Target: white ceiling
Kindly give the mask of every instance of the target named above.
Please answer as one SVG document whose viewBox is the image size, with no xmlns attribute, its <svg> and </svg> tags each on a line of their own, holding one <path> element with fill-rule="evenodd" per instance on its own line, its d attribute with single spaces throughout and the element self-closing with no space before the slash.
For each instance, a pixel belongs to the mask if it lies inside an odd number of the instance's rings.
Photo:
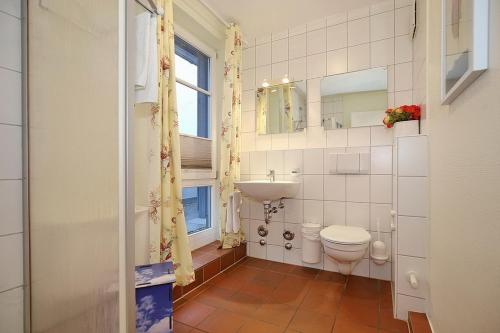
<svg viewBox="0 0 500 333">
<path fill-rule="evenodd" d="M 260 37 L 270 32 L 282 32 L 290 27 L 294 27 L 311 21 L 320 18 L 343 11 L 382 2 L 384 0 L 201 0 L 212 9 L 226 21 L 239 23 L 244 34 L 251 37 Z"/>
</svg>

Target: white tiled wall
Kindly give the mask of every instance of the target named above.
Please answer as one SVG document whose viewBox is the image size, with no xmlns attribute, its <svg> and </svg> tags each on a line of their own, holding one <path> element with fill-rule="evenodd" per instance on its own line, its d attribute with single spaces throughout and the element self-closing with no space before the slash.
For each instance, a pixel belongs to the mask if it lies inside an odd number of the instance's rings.
<svg viewBox="0 0 500 333">
<path fill-rule="evenodd" d="M 394 264 L 395 300 L 394 304 L 396 316 L 401 319 L 406 319 L 408 311 L 423 311 L 428 294 L 427 254 L 428 234 L 428 162 L 427 135 L 400 137 L 395 140 L 395 149 L 394 186 L 395 190 L 394 197 L 395 207 L 397 211 L 396 228 L 396 234 L 393 238 L 395 244 L 393 248 Z M 419 283 L 418 288 L 412 288 L 408 281 L 408 274 L 411 270 L 415 272 Z"/>
<path fill-rule="evenodd" d="M 14 333 L 23 332 L 23 240 L 22 207 L 22 105 L 21 95 L 22 87 L 21 62 L 21 0 L 5 0 L 0 2 L 0 163 L 0 266 L 2 270 L 0 277 L 0 332 L 10 332 Z"/>
<path fill-rule="evenodd" d="M 330 75 L 377 67 L 388 67 L 388 105 L 392 106 L 413 103 L 413 52 L 412 43 L 409 33 L 409 20 L 410 10 L 409 1 L 399 1 L 388 0 L 375 5 L 343 12 L 277 33 L 270 32 L 266 35 L 255 39 L 249 39 L 243 54 L 243 96 L 242 101 L 243 119 L 255 119 L 255 89 L 261 86 L 264 79 L 271 80 L 281 79 L 286 73 L 291 80 L 307 80 L 308 104 L 308 127 L 304 132 L 287 134 L 269 135 L 256 135 L 254 121 L 245 122 L 242 131 L 242 151 L 315 148 L 355 146 L 368 146 L 369 139 L 365 130 L 353 131 L 347 138 L 347 131 L 324 131 L 321 126 L 320 83 L 322 77 Z"/>
<path fill-rule="evenodd" d="M 361 225 L 372 231 L 376 231 L 376 219 L 380 217 L 383 236 L 392 248 L 390 231 L 393 183 L 392 178 L 392 131 L 380 126 L 326 131 L 321 127 L 320 88 L 321 77 L 376 67 L 388 67 L 388 106 L 412 104 L 412 50 L 409 29 L 410 6 L 407 0 L 388 0 L 372 6 L 343 12 L 277 33 L 272 32 L 249 42 L 243 54 L 243 98 L 242 103 L 243 119 L 255 118 L 255 89 L 261 85 L 264 79 L 271 80 L 281 79 L 285 73 L 292 80 L 307 80 L 308 128 L 302 132 L 273 135 L 256 135 L 254 124 L 245 125 L 242 134 L 242 178 L 262 179 L 271 164 L 275 170 L 276 159 L 283 159 L 283 172 L 279 177 L 288 179 L 292 170 L 299 168 L 303 185 L 297 198 L 287 200 L 283 216 L 274 218 L 272 223 L 282 223 L 283 227 L 300 231 L 298 225 L 304 221 L 315 221 L 324 225 L 336 224 Z M 328 152 L 341 152 L 359 148 L 371 151 L 370 175 L 347 176 L 330 174 Z M 262 246 L 255 242 L 259 238 L 250 238 L 249 255 L 302 265 L 300 248 L 285 250 L 274 245 Z M 368 256 L 355 269 L 354 274 L 391 280 L 391 263 L 381 267 L 369 263 Z M 245 228 L 253 230 L 263 223 L 263 209 L 261 204 L 245 204 Z M 326 256 L 318 266 L 328 270 L 336 270 L 336 265 Z"/>
<path fill-rule="evenodd" d="M 421 133 L 427 134 L 428 132 L 426 104 L 426 83 L 427 79 L 426 60 L 427 47 L 426 32 L 427 27 L 426 24 L 426 13 L 427 1 L 423 0 L 416 0 L 417 14 L 416 22 L 418 27 L 412 47 L 413 47 L 413 103 L 421 106 L 422 111 L 421 122 Z"/>
<path fill-rule="evenodd" d="M 315 222 L 326 226 L 334 224 L 360 226 L 371 232 L 375 241 L 377 220 L 380 219 L 381 237 L 391 249 L 391 219 L 390 212 L 392 208 L 392 143 L 391 130 L 378 126 L 358 129 L 344 129 L 346 139 L 339 142 L 342 147 L 330 148 L 313 148 L 243 152 L 241 156 L 242 162 L 242 179 L 263 179 L 270 169 L 275 169 L 278 179 L 295 179 L 303 184 L 295 198 L 285 199 L 285 208 L 275 215 L 268 227 L 269 233 L 266 238 L 267 246 L 262 246 L 258 243 L 261 238 L 257 233 L 258 226 L 265 224 L 262 204 L 245 198 L 241 213 L 249 242 L 249 255 L 270 260 L 294 264 L 310 266 L 335 271 L 338 266 L 329 258 L 324 255 L 320 264 L 308 265 L 301 261 L 301 223 L 306 222 Z M 363 151 L 370 152 L 370 159 L 371 170 L 369 174 L 359 175 L 332 174 L 330 153 L 348 152 L 350 151 Z M 368 252 L 364 259 L 359 263 L 353 274 L 373 277 L 387 280 L 391 280 L 391 261 L 380 267 L 370 261 Z M 286 229 L 295 233 L 292 250 L 284 249 L 285 240 L 281 236 Z M 348 138 L 358 138 L 350 141 L 351 145 L 346 145 Z M 292 175 L 291 171 L 299 171 L 297 176 Z M 386 145 L 372 145 L 372 141 L 377 144 L 382 143 Z M 365 146 L 359 147 L 360 142 Z"/>
</svg>

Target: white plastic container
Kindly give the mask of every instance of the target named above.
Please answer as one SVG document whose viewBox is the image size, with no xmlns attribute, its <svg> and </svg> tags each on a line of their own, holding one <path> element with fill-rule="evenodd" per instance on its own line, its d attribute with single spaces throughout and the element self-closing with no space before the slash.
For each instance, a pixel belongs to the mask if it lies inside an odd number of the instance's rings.
<svg viewBox="0 0 500 333">
<path fill-rule="evenodd" d="M 373 242 L 372 245 L 371 255 L 370 255 L 374 263 L 378 265 L 383 265 L 387 261 L 389 257 L 387 253 L 386 245 L 385 243 L 381 241 L 380 230 L 380 220 L 381 219 L 377 218 L 377 241 Z"/>
<path fill-rule="evenodd" d="M 419 133 L 419 120 L 408 120 L 410 121 L 406 121 L 396 122 L 394 125 L 394 137 L 400 137 L 418 135 Z"/>
<path fill-rule="evenodd" d="M 308 263 L 319 263 L 321 260 L 321 244 L 320 237 L 321 225 L 316 223 L 304 223 L 302 226 L 302 261 Z"/>
</svg>

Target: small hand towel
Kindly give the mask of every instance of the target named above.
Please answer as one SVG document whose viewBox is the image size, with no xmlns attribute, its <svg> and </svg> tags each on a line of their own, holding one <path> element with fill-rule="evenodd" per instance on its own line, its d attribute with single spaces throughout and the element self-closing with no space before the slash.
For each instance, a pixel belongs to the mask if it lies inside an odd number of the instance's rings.
<svg viewBox="0 0 500 333">
<path fill-rule="evenodd" d="M 230 193 L 228 197 L 228 200 L 226 208 L 226 222 L 225 231 L 228 232 L 232 232 L 233 228 L 233 217 L 234 219 L 233 210 L 233 197 L 234 197 L 233 193 Z"/>
<path fill-rule="evenodd" d="M 149 47 L 150 39 L 150 31 L 151 17 L 150 13 L 146 12 L 140 14 L 136 16 L 136 68 L 135 87 L 144 89 L 146 85 L 148 70 L 148 65 L 150 46 Z"/>
<path fill-rule="evenodd" d="M 136 87 L 135 94 L 136 100 L 135 98 L 136 103 L 154 103 L 158 102 L 158 74 L 159 66 L 157 40 L 157 17 L 153 15 L 150 19 L 149 46 L 149 51 L 148 68 L 146 84 L 144 88 Z"/>
<path fill-rule="evenodd" d="M 226 210 L 226 229 L 225 227 L 226 232 L 237 233 L 239 232 L 241 225 L 239 213 L 241 204 L 241 192 L 235 191 L 229 195 L 228 202 Z"/>
<path fill-rule="evenodd" d="M 240 221 L 240 216 L 241 196 L 241 192 L 239 191 L 234 191 L 232 199 L 233 203 L 232 208 L 233 220 L 232 225 L 233 223 L 233 231 L 234 233 L 238 233 L 240 229 L 241 222 Z"/>
</svg>

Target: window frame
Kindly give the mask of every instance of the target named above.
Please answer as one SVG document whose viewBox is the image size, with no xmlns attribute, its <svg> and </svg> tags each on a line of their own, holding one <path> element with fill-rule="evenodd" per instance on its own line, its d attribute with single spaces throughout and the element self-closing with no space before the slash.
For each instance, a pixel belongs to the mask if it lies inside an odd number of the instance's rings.
<svg viewBox="0 0 500 333">
<path fill-rule="evenodd" d="M 182 169 L 181 171 L 183 180 L 189 180 L 198 179 L 202 180 L 207 179 L 216 179 L 217 171 L 217 164 L 216 160 L 217 156 L 217 133 L 215 124 L 217 119 L 216 110 L 216 97 L 214 71 L 216 56 L 216 51 L 209 47 L 190 33 L 181 27 L 174 24 L 175 35 L 182 39 L 186 42 L 206 55 L 209 59 L 209 79 L 208 90 L 203 89 L 176 77 L 176 83 L 179 83 L 196 91 L 201 92 L 209 96 L 210 101 L 208 106 L 209 120 L 210 118 L 209 129 L 210 136 L 208 139 L 187 134 L 179 134 L 186 137 L 194 137 L 202 139 L 211 140 L 211 169 Z"/>
<path fill-rule="evenodd" d="M 218 141 L 216 124 L 217 122 L 216 103 L 217 93 L 215 87 L 215 67 L 217 55 L 216 51 L 205 44 L 199 39 L 182 27 L 174 23 L 175 36 L 177 36 L 209 57 L 209 70 L 208 91 L 204 90 L 176 77 L 176 83 L 178 82 L 197 91 L 208 92 L 210 101 L 209 103 L 209 129 L 211 144 L 211 169 L 181 169 L 182 181 L 182 187 L 210 186 L 211 204 L 210 215 L 211 219 L 209 228 L 188 235 L 191 252 L 192 251 L 219 239 L 219 229 L 217 197 L 217 155 L 217 145 Z M 192 137 L 201 138 L 196 136 L 184 134 L 179 134 L 188 137 Z"/>
<path fill-rule="evenodd" d="M 203 180 L 197 179 L 193 179 L 189 180 L 183 180 L 183 188 L 185 187 L 210 186 L 211 203 L 210 216 L 210 227 L 206 229 L 188 235 L 191 252 L 192 251 L 210 243 L 218 239 L 219 235 L 218 220 L 216 220 L 217 215 L 215 210 L 216 206 L 214 202 L 216 197 L 216 181 L 212 179 L 207 179 Z"/>
</svg>

